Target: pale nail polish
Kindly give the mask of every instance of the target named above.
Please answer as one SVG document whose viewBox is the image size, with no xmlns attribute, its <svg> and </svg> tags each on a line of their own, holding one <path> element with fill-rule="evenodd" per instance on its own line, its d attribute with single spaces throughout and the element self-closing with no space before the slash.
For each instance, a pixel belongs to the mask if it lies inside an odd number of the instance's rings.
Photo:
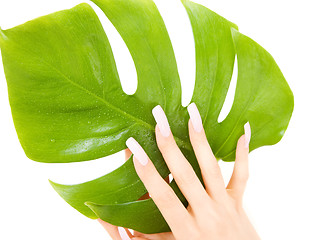
<svg viewBox="0 0 315 240">
<path fill-rule="evenodd" d="M 125 229 L 121 227 L 118 227 L 118 231 L 120 236 L 122 240 L 131 240 L 127 233 Z"/>
<path fill-rule="evenodd" d="M 166 116 L 161 106 L 159 105 L 157 105 L 157 106 L 153 108 L 152 113 L 155 119 L 161 133 L 164 137 L 168 137 L 169 136 L 171 132 L 169 124 Z"/>
<path fill-rule="evenodd" d="M 144 166 L 148 163 L 148 159 L 147 155 L 143 149 L 140 145 L 134 138 L 131 137 L 127 139 L 126 144 L 130 151 L 133 153 L 135 158 Z"/>
<path fill-rule="evenodd" d="M 201 132 L 203 128 L 202 121 L 200 114 L 197 107 L 195 103 L 191 103 L 187 108 L 193 127 L 196 132 Z"/>
<path fill-rule="evenodd" d="M 245 137 L 245 148 L 249 148 L 249 145 L 251 137 L 251 130 L 249 122 L 248 122 L 244 125 Z"/>
</svg>

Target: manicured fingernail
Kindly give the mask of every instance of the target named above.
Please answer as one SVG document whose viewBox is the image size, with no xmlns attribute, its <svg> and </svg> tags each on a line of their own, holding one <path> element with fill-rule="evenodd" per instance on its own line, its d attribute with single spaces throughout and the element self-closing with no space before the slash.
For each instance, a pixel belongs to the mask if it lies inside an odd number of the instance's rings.
<svg viewBox="0 0 315 240">
<path fill-rule="evenodd" d="M 251 137 L 251 130 L 249 122 L 248 122 L 244 125 L 245 137 L 245 148 L 249 148 L 249 145 Z"/>
<path fill-rule="evenodd" d="M 171 132 L 169 124 L 166 116 L 161 106 L 159 105 L 157 105 L 157 106 L 153 108 L 152 113 L 160 130 L 161 134 L 165 137 L 167 137 L 169 136 Z"/>
<path fill-rule="evenodd" d="M 196 132 L 201 132 L 203 128 L 202 121 L 200 114 L 197 107 L 195 103 L 191 103 L 187 108 L 193 127 Z"/>
<path fill-rule="evenodd" d="M 131 240 L 131 239 L 128 235 L 125 229 L 121 227 L 118 227 L 118 231 L 120 236 L 122 240 Z"/>
<path fill-rule="evenodd" d="M 148 163 L 148 158 L 145 152 L 138 142 L 133 138 L 131 137 L 127 139 L 126 144 L 130 151 L 133 153 L 135 158 L 144 166 Z"/>
</svg>

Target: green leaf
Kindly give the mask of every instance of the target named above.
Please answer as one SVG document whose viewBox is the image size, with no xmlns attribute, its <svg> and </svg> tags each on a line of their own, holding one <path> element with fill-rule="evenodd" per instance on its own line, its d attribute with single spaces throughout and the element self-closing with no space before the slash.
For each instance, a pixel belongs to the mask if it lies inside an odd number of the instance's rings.
<svg viewBox="0 0 315 240">
<path fill-rule="evenodd" d="M 82 184 L 74 185 L 63 185 L 55 183 L 51 181 L 50 182 L 53 187 L 71 206 L 75 208 L 83 214 L 91 218 L 97 218 L 93 211 L 88 207 L 83 204 L 87 201 L 90 201 L 98 203 L 114 204 L 123 203 L 127 201 L 132 201 L 147 193 L 141 181 L 134 170 L 133 163 L 131 157 L 124 165 L 112 172 L 104 176 L 94 180 Z M 120 175 L 120 180 L 116 177 Z M 128 176 L 128 178 L 122 177 L 121 176 Z"/>
<path fill-rule="evenodd" d="M 137 231 L 144 233 L 150 233 L 169 232 L 170 230 L 169 226 L 165 221 L 162 215 L 151 198 L 144 200 L 132 201 L 124 203 L 112 204 L 98 204 L 91 202 L 85 202 L 86 207 L 87 206 L 95 212 L 97 216 L 101 218 L 114 225 L 126 227 L 130 229 L 137 229 Z M 183 203 L 186 208 L 188 204 L 175 182 L 176 181 L 172 181 L 170 185 Z"/>
<path fill-rule="evenodd" d="M 87 202 L 86 205 L 95 211 L 99 215 L 103 218 L 108 219 L 112 224 L 120 226 L 125 226 L 131 229 L 137 229 L 138 232 L 146 233 L 150 228 L 150 232 L 169 232 L 170 228 L 164 220 L 162 215 L 156 207 L 151 198 L 146 200 L 142 200 L 120 204 L 110 205 L 101 205 Z M 127 218 L 123 216 L 131 216 Z M 142 223 L 147 222 L 147 225 Z M 147 211 L 148 208 L 151 211 Z"/>
<path fill-rule="evenodd" d="M 49 162 L 68 162 L 95 159 L 118 151 L 124 148 L 123 138 L 128 136 L 136 124 L 128 118 L 123 118 L 129 114 L 118 107 L 120 102 L 125 102 L 123 93 L 108 40 L 96 15 L 90 6 L 85 3 L 69 11 L 63 11 L 40 18 L 9 30 L 3 31 L 5 37 L 0 43 L 14 121 L 21 143 L 28 157 L 36 161 Z M 108 92 L 115 93 L 117 101 L 114 103 L 106 99 Z"/>
<path fill-rule="evenodd" d="M 121 35 L 131 54 L 136 67 L 138 78 L 138 86 L 135 94 L 129 96 L 123 92 L 109 42 L 96 14 L 88 4 L 81 4 L 71 9 L 44 16 L 8 30 L 0 30 L 0 46 L 8 87 L 10 103 L 14 122 L 22 147 L 29 158 L 39 162 L 58 163 L 85 161 L 110 155 L 126 148 L 125 141 L 132 136 L 141 144 L 152 160 L 162 177 L 167 177 L 169 171 L 156 145 L 154 130 L 155 122 L 150 110 L 158 104 L 162 106 L 168 117 L 176 142 L 200 178 L 201 174 L 189 140 L 187 127 L 188 117 L 186 107 L 181 106 L 181 87 L 175 57 L 168 34 L 161 16 L 152 0 L 93 0 L 103 11 Z M 216 157 L 225 161 L 234 161 L 236 143 L 243 131 L 243 125 L 249 120 L 252 129 L 251 150 L 280 141 L 288 125 L 293 109 L 293 95 L 279 68 L 270 54 L 254 41 L 240 33 L 236 25 L 208 9 L 187 0 L 182 0 L 190 20 L 195 40 L 196 58 L 196 80 L 192 100 L 199 107 L 208 140 Z M 146 233 L 169 231 L 168 226 L 152 200 L 136 201 L 147 191 L 137 175 L 130 158 L 123 166 L 104 176 L 82 184 L 66 185 L 50 182 L 55 190 L 72 206 L 83 214 L 91 218 L 99 218 L 116 225 L 127 227 Z M 235 56 L 238 62 L 238 77 L 232 109 L 224 121 L 218 123 L 218 118 L 226 97 L 233 71 Z M 170 185 L 186 207 L 187 203 L 174 181 Z"/>
</svg>

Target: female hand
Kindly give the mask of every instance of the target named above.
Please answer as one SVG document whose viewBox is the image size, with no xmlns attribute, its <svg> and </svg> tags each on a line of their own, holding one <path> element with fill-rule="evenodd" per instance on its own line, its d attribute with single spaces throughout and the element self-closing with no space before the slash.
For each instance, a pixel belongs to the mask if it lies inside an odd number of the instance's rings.
<svg viewBox="0 0 315 240">
<path fill-rule="evenodd" d="M 190 117 L 188 124 L 189 130 L 189 137 L 199 164 L 205 186 L 204 188 L 190 165 L 178 147 L 173 137 L 165 114 L 160 106 L 156 106 L 152 111 L 157 123 L 155 131 L 157 143 L 165 161 L 173 176 L 177 184 L 189 203 L 187 209 L 185 208 L 171 188 L 163 179 L 159 174 L 143 149 L 133 138 L 129 138 L 126 143 L 129 149 L 134 155 L 133 159 L 136 171 L 157 206 L 171 229 L 171 233 L 147 234 L 136 232 L 132 235 L 129 231 L 119 228 L 99 220 L 114 240 L 123 240 L 127 239 L 142 240 L 160 240 L 165 239 L 188 240 L 203 240 L 207 239 L 222 240 L 254 240 L 259 238 L 248 218 L 242 206 L 242 199 L 248 177 L 248 156 L 250 136 L 250 128 L 249 123 L 245 124 L 245 134 L 239 138 L 237 145 L 235 163 L 233 173 L 229 183 L 226 188 L 217 161 L 213 154 L 207 139 L 202 125 L 202 121 L 195 103 L 188 105 L 188 110 Z"/>
</svg>

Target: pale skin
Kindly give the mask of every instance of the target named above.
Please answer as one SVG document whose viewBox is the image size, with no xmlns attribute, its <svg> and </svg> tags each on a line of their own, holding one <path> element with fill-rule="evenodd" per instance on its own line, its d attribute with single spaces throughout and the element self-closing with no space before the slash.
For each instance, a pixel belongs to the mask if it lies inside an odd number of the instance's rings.
<svg viewBox="0 0 315 240">
<path fill-rule="evenodd" d="M 125 150 L 126 160 L 133 153 L 134 165 L 138 175 L 144 184 L 150 195 L 170 227 L 171 232 L 154 234 L 144 234 L 135 231 L 132 235 L 129 230 L 112 225 L 99 219 L 98 220 L 114 240 L 124 240 L 128 239 L 141 240 L 203 240 L 207 239 L 216 240 L 253 240 L 260 239 L 248 218 L 243 208 L 242 200 L 249 174 L 248 161 L 250 131 L 249 124 L 245 124 L 245 134 L 240 137 L 237 144 L 234 169 L 228 185 L 225 186 L 219 165 L 207 140 L 196 105 L 192 104 L 189 108 L 190 119 L 188 123 L 189 137 L 200 167 L 205 188 L 201 183 L 190 165 L 176 144 L 163 111 L 160 107 L 156 107 L 153 114 L 157 122 L 155 130 L 157 143 L 160 151 L 177 184 L 189 203 L 186 209 L 165 180 L 159 174 L 151 161 L 138 143 L 133 139 L 126 141 L 129 148 Z"/>
</svg>

